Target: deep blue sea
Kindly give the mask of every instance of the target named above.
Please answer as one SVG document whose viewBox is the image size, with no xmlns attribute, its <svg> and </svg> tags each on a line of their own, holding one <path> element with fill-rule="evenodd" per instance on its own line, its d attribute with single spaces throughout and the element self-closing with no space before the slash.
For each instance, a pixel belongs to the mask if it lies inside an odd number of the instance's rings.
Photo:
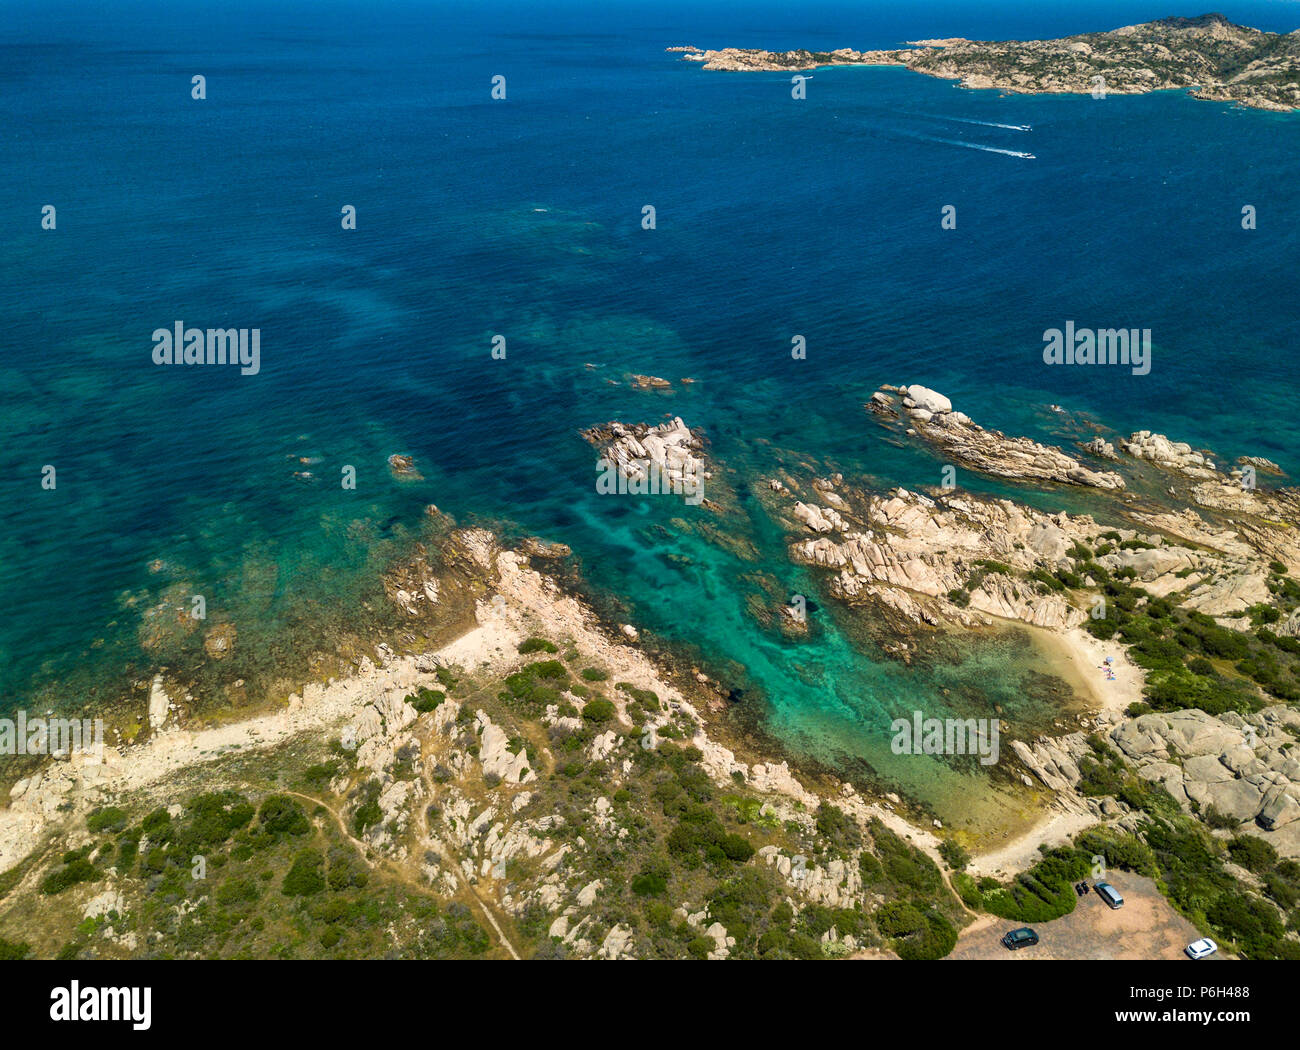
<svg viewBox="0 0 1300 1050">
<path fill-rule="evenodd" d="M 887 442 L 861 406 L 880 383 L 925 382 L 985 424 L 1064 443 L 1051 402 L 1121 433 L 1148 427 L 1221 453 L 1266 455 L 1299 475 L 1300 117 L 1241 110 L 1168 92 L 1143 97 L 1007 96 L 882 67 L 819 69 L 796 102 L 787 75 L 706 73 L 663 50 L 670 45 L 883 48 L 922 36 L 1043 37 L 1103 29 L 1177 13 L 1168 0 L 1088 4 L 680 3 L 79 3 L 6 3 L 0 34 L 0 426 L 0 708 L 82 703 L 121 676 L 153 673 L 139 644 L 143 612 L 171 585 L 207 594 L 210 615 L 237 623 L 240 646 L 268 661 L 318 615 L 342 611 L 386 530 L 414 528 L 425 504 L 569 543 L 592 586 L 622 597 L 629 619 L 743 677 L 769 728 L 795 751 L 870 765 L 941 807 L 969 779 L 938 768 L 889 771 L 881 715 L 933 702 L 939 687 L 1048 718 L 1047 701 L 1032 689 L 1033 652 L 1008 639 L 921 674 L 877 657 L 822 609 L 814 643 L 785 643 L 746 614 L 744 577 L 762 569 L 793 594 L 814 592 L 743 485 L 786 454 L 878 484 L 937 484 L 934 458 Z M 668 412 L 706 430 L 714 459 L 733 470 L 763 564 L 745 562 L 688 532 L 651 527 L 688 514 L 678 505 L 597 496 L 582 428 L 611 419 L 656 421 Z M 1043 366 L 1042 332 L 1074 319 L 1080 326 L 1151 328 L 1152 371 Z M 174 324 L 261 329 L 261 372 L 155 366 L 151 332 Z M 1228 18 L 1274 31 L 1300 27 L 1300 4 L 1273 2 L 1223 5 Z M 608 383 L 630 371 L 698 382 L 660 395 Z M 399 486 L 384 463 L 391 452 L 414 454 L 426 480 Z M 356 491 L 338 485 L 343 464 L 357 467 Z M 807 360 L 790 359 L 792 335 L 807 338 Z M 957 230 L 940 229 L 942 206 L 957 207 Z M 1257 208 L 1258 229 L 1241 229 L 1242 206 Z M 506 361 L 489 356 L 495 334 L 507 337 Z M 342 206 L 356 207 L 357 229 L 341 229 Z M 191 98 L 193 75 L 206 76 L 206 100 Z M 47 204 L 57 207 L 57 229 L 40 228 Z M 1062 508 L 1072 496 L 1047 494 L 1034 502 Z M 506 77 L 506 100 L 490 97 L 495 75 Z M 656 229 L 642 229 L 643 206 L 656 208 Z M 56 467 L 57 488 L 42 489 L 44 466 Z"/>
</svg>

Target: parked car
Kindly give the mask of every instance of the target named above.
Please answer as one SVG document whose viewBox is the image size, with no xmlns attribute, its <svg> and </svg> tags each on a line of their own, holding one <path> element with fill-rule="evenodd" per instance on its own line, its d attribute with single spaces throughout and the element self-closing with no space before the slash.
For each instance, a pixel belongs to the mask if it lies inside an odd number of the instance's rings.
<svg viewBox="0 0 1300 1050">
<path fill-rule="evenodd" d="M 1108 882 L 1100 881 L 1095 884 L 1095 888 L 1097 893 L 1108 906 L 1113 909 L 1118 909 L 1123 905 L 1124 900 L 1121 894 Z"/>
<path fill-rule="evenodd" d="M 1205 958 L 1217 952 L 1218 948 L 1217 944 L 1210 938 L 1202 938 L 1190 944 L 1186 947 L 1185 952 L 1191 959 L 1196 960 Z"/>
<path fill-rule="evenodd" d="M 1035 945 L 1039 943 L 1039 936 L 1033 929 L 1025 927 L 1008 932 L 1002 939 L 1003 945 L 1010 950 L 1017 950 L 1024 947 Z"/>
</svg>

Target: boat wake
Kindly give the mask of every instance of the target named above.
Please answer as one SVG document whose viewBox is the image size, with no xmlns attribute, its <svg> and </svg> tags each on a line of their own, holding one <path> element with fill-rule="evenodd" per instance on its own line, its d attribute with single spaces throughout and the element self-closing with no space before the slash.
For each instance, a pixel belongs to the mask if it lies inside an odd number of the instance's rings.
<svg viewBox="0 0 1300 1050">
<path fill-rule="evenodd" d="M 966 141 L 945 139 L 928 136 L 919 136 L 925 141 L 932 142 L 998 154 L 1010 156 L 1022 159 L 1037 159 L 1033 153 L 1022 151 L 1004 149 Z"/>
<path fill-rule="evenodd" d="M 1018 159 L 1038 159 L 1034 153 L 1026 151 L 1008 149 L 959 139 L 944 138 L 922 133 L 916 130 L 906 130 L 899 128 L 850 126 L 843 129 L 850 134 L 864 134 L 868 137 L 876 137 L 881 135 L 902 140 L 941 144 L 1014 157 Z M 933 117 L 928 119 L 958 119 Z"/>
<path fill-rule="evenodd" d="M 1032 125 L 1026 124 L 1013 124 L 937 114 L 919 112 L 905 109 L 895 110 L 889 110 L 873 107 L 882 115 L 900 116 L 911 119 L 939 122 L 953 122 L 982 127 L 1023 132 L 1028 132 L 1032 130 Z"/>
<path fill-rule="evenodd" d="M 936 119 L 955 121 L 972 125 L 1025 132 L 1032 131 L 1032 125 L 1014 125 L 1003 123 L 985 121 L 956 117 L 940 117 Z"/>
</svg>

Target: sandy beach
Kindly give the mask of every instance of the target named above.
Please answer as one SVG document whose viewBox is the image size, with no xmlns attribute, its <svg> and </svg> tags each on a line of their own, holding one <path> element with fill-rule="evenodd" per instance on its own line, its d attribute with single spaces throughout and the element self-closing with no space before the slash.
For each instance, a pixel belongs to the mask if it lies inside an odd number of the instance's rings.
<svg viewBox="0 0 1300 1050">
<path fill-rule="evenodd" d="M 1132 662 L 1123 646 L 1113 641 L 1102 641 L 1077 626 L 1062 633 L 1032 628 L 1033 639 L 1048 658 L 1047 670 L 1063 679 L 1085 700 L 1092 711 L 1116 718 L 1122 715 L 1131 704 L 1143 700 L 1144 671 Z M 1114 675 L 1114 680 L 1108 680 L 1105 671 L 1107 658 Z"/>
</svg>

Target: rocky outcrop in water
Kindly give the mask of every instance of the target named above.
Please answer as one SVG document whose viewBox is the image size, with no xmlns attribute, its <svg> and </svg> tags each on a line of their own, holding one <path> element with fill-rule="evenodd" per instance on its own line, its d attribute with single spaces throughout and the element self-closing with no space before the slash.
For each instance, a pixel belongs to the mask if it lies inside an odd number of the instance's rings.
<svg viewBox="0 0 1300 1050">
<path fill-rule="evenodd" d="M 1212 459 L 1185 443 L 1171 441 L 1164 435 L 1143 430 L 1135 433 L 1126 441 L 1119 441 L 1121 450 L 1137 459 L 1147 460 L 1165 469 L 1176 471 L 1195 478 L 1217 478 L 1218 472 Z"/>
<path fill-rule="evenodd" d="M 703 439 L 689 428 L 680 417 L 674 417 L 671 421 L 653 426 L 642 424 L 626 424 L 616 421 L 586 430 L 583 435 L 589 442 L 601 448 L 603 460 L 629 481 L 649 485 L 659 482 L 666 491 L 690 494 L 698 489 L 699 484 L 712 476 L 703 466 Z"/>
<path fill-rule="evenodd" d="M 1125 489 L 1124 477 L 1113 471 L 1094 471 L 1063 452 L 1022 437 L 1010 437 L 999 431 L 985 429 L 963 412 L 954 411 L 948 398 L 922 386 L 912 385 L 905 388 L 882 387 L 878 394 L 888 391 L 901 395 L 901 402 L 915 432 L 953 462 L 995 476 L 1026 482 L 1079 485 L 1106 490 Z"/>
<path fill-rule="evenodd" d="M 656 376 L 640 374 L 633 374 L 629 377 L 633 386 L 637 389 L 643 390 L 660 389 L 670 389 L 672 385 L 670 381 Z"/>
</svg>

